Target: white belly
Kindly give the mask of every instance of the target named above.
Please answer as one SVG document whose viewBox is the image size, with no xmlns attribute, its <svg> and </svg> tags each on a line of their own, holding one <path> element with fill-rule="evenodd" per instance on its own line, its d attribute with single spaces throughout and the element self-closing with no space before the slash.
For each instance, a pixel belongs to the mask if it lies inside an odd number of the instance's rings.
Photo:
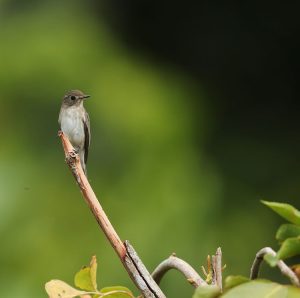
<svg viewBox="0 0 300 298">
<path fill-rule="evenodd" d="M 60 117 L 61 129 L 65 135 L 66 134 L 73 146 L 79 148 L 83 148 L 84 144 L 85 135 L 84 134 L 84 128 L 81 116 L 81 113 L 79 113 L 78 108 L 70 107 L 69 108 L 61 112 L 61 113 Z"/>
</svg>

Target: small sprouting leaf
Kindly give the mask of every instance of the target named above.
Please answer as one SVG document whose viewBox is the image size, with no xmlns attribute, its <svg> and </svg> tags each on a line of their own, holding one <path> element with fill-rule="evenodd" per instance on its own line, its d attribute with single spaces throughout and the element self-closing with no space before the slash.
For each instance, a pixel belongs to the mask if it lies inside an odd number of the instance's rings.
<svg viewBox="0 0 300 298">
<path fill-rule="evenodd" d="M 93 256 L 90 263 L 90 266 L 84 267 L 78 272 L 76 274 L 74 280 L 75 285 L 79 288 L 84 290 L 91 291 L 97 291 L 96 270 L 97 272 L 97 261 L 95 256 Z"/>
<path fill-rule="evenodd" d="M 232 288 L 241 284 L 249 281 L 249 278 L 239 275 L 235 276 L 228 276 L 225 280 L 225 289 L 227 289 Z"/>
<path fill-rule="evenodd" d="M 293 207 L 292 205 L 284 203 L 272 202 L 264 201 L 260 201 L 264 204 L 269 207 L 278 214 L 282 217 L 286 219 L 288 221 L 297 225 L 300 225 L 300 211 Z"/>
<path fill-rule="evenodd" d="M 222 296 L 222 298 L 251 298 L 255 297 L 264 298 L 295 298 L 299 297 L 300 293 L 300 289 L 296 287 L 292 286 L 286 286 L 264 280 L 256 280 L 254 281 L 246 282 L 228 290 Z"/>
<path fill-rule="evenodd" d="M 192 297 L 193 298 L 212 298 L 219 297 L 221 294 L 221 292 L 219 287 L 215 285 L 206 285 L 204 286 L 199 286 L 195 291 Z"/>
<path fill-rule="evenodd" d="M 276 266 L 279 259 L 278 260 L 277 256 L 274 256 L 270 254 L 266 254 L 265 256 L 264 254 L 264 259 L 271 267 L 275 267 Z"/>
<path fill-rule="evenodd" d="M 87 294 L 87 292 L 78 290 L 72 287 L 66 283 L 62 281 L 58 280 L 51 280 L 45 284 L 45 289 L 50 298 L 69 298 L 76 297 L 82 295 Z"/>
<path fill-rule="evenodd" d="M 300 237 L 296 237 L 292 238 L 289 238 L 284 241 L 281 246 L 277 254 L 277 259 L 284 259 L 298 255 L 300 255 Z"/>
<path fill-rule="evenodd" d="M 96 281 L 97 273 L 97 261 L 96 256 L 92 256 L 92 258 L 90 264 L 91 272 L 90 270 L 91 280 L 92 284 L 95 290 L 97 290 L 97 279 Z"/>
<path fill-rule="evenodd" d="M 131 297 L 129 298 L 134 298 L 133 294 L 132 293 L 128 288 L 120 286 L 113 286 L 109 287 L 105 287 L 100 290 L 100 294 L 101 292 L 103 295 L 99 297 L 117 298 L 126 298 Z"/>
<path fill-rule="evenodd" d="M 288 238 L 296 237 L 300 236 L 300 226 L 299 226 L 292 224 L 284 224 L 280 226 L 276 234 L 276 239 L 281 243 Z"/>
</svg>

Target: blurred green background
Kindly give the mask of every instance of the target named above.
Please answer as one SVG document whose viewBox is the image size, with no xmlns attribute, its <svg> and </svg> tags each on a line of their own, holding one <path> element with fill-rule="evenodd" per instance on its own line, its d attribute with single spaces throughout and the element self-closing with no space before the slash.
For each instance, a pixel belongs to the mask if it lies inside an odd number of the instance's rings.
<svg viewBox="0 0 300 298">
<path fill-rule="evenodd" d="M 263 15 L 254 14 L 255 7 L 247 11 L 248 19 L 244 17 L 245 7 L 216 7 L 212 4 L 201 7 L 156 5 L 149 2 L 130 1 L 119 5 L 116 1 L 2 1 L 0 5 L 0 90 L 1 106 L 0 113 L 1 135 L 0 158 L 0 231 L 1 235 L 0 272 L 1 295 L 11 297 L 45 297 L 44 284 L 51 279 L 61 279 L 73 285 L 73 275 L 96 254 L 99 262 L 99 286 L 124 285 L 137 292 L 115 254 L 102 234 L 84 201 L 64 161 L 63 151 L 57 135 L 58 128 L 57 120 L 62 97 L 67 90 L 80 89 L 92 96 L 85 105 L 90 114 L 92 137 L 88 166 L 90 182 L 121 238 L 130 240 L 150 271 L 174 251 L 198 270 L 206 261 L 207 254 L 213 254 L 218 246 L 222 247 L 227 268 L 224 274 L 248 274 L 252 260 L 257 250 L 265 246 L 277 247 L 273 239 L 279 219 L 259 203 L 260 199 L 289 202 L 299 207 L 299 142 L 298 103 L 294 73 L 295 57 L 285 58 L 292 45 L 294 27 L 282 27 L 280 21 L 262 21 Z M 169 272 L 161 285 L 168 297 L 191 297 L 193 290 L 178 272 Z M 244 26 L 239 27 L 239 20 L 244 20 Z M 266 271 L 265 276 L 271 276 L 275 273 Z"/>
</svg>

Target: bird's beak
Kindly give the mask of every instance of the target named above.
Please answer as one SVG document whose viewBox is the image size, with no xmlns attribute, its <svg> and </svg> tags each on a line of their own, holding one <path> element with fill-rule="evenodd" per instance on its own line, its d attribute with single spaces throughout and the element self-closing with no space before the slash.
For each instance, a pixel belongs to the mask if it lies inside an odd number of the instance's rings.
<svg viewBox="0 0 300 298">
<path fill-rule="evenodd" d="M 84 95 L 80 98 L 85 99 L 86 99 L 90 97 L 90 95 Z"/>
</svg>

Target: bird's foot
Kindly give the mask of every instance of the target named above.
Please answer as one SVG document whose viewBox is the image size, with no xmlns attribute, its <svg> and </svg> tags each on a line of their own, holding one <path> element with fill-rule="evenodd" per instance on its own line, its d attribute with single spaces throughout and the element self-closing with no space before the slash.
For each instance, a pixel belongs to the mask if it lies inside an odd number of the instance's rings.
<svg viewBox="0 0 300 298">
<path fill-rule="evenodd" d="M 73 150 L 69 152 L 70 157 L 75 158 L 76 158 L 76 157 L 78 154 L 78 149 L 77 151 L 74 147 Z"/>
</svg>

